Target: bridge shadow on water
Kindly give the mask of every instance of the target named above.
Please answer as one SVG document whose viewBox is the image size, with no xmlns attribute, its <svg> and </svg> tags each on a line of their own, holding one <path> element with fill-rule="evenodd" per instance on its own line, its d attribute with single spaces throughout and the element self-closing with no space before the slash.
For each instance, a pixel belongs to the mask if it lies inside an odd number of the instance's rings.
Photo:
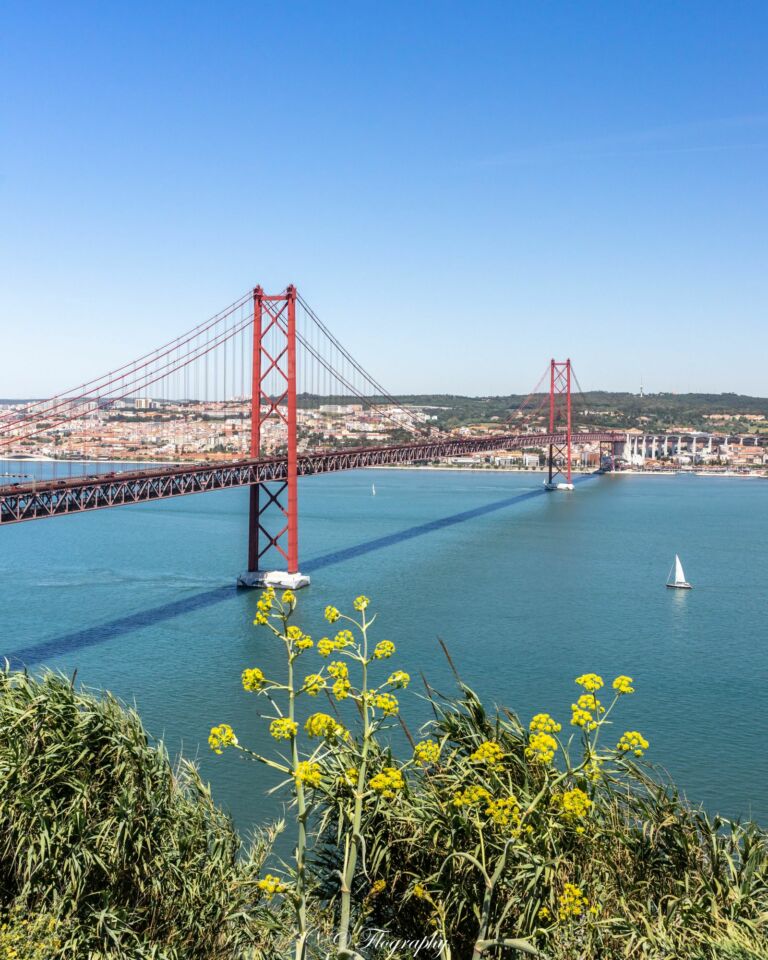
<svg viewBox="0 0 768 960">
<path fill-rule="evenodd" d="M 52 658 L 63 656 L 133 632 L 235 598 L 237 591 L 233 585 L 226 585 L 175 600 L 169 603 L 114 619 L 110 621 L 71 632 L 4 654 L 14 668 L 30 667 Z M 461 512 L 436 519 L 350 547 L 323 555 L 302 563 L 302 572 L 309 573 L 448 528 L 544 495 L 544 487 L 498 500 Z M 581 483 L 596 475 L 592 474 L 573 479 L 575 483 Z"/>
</svg>

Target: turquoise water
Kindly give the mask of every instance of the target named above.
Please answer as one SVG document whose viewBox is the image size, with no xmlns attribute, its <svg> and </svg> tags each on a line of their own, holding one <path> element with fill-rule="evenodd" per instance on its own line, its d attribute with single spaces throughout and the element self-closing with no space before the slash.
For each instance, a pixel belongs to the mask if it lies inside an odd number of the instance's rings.
<svg viewBox="0 0 768 960">
<path fill-rule="evenodd" d="M 399 652 L 385 667 L 402 668 L 449 693 L 454 685 L 436 638 L 443 637 L 465 681 L 488 699 L 510 706 L 526 718 L 543 709 L 566 721 L 576 691 L 572 678 L 585 671 L 634 676 L 638 693 L 623 702 L 619 729 L 640 729 L 651 742 L 650 758 L 667 767 L 691 798 L 728 816 L 752 816 L 768 824 L 768 755 L 764 749 L 768 680 L 765 607 L 768 575 L 768 481 L 720 478 L 672 477 L 594 477 L 582 480 L 573 494 L 541 494 L 541 474 L 382 470 L 316 477 L 300 482 L 300 551 L 313 585 L 301 594 L 302 626 L 316 637 L 324 634 L 321 610 L 328 601 L 344 607 L 361 591 L 370 595 L 381 620 L 378 635 L 395 641 Z M 43 665 L 76 674 L 82 683 L 111 690 L 138 707 L 150 732 L 199 760 L 203 774 L 243 827 L 277 808 L 265 795 L 272 781 L 264 770 L 231 753 L 215 759 L 205 744 L 210 724 L 225 720 L 253 747 L 266 746 L 256 697 L 241 690 L 238 676 L 245 665 L 278 671 L 281 651 L 251 624 L 255 595 L 232 588 L 246 552 L 247 490 L 234 490 L 6 527 L 0 531 L 0 612 L 3 627 L 0 653 L 37 669 Z M 666 590 L 664 584 L 674 553 L 680 552 L 693 592 Z M 409 690 L 402 698 L 404 714 L 413 728 L 424 718 L 424 705 Z"/>
</svg>

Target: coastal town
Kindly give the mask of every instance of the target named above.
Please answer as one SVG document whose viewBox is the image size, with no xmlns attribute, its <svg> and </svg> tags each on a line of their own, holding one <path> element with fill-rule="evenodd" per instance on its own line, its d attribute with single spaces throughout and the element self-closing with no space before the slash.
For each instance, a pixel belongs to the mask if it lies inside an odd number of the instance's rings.
<svg viewBox="0 0 768 960">
<path fill-rule="evenodd" d="M 4 401 L 0 410 L 9 444 L 4 451 L 5 459 L 26 460 L 121 462 L 217 462 L 250 455 L 251 401 L 247 396 L 224 400 L 188 400 L 135 397 L 105 402 L 93 397 L 51 401 Z M 766 474 L 768 466 L 768 433 L 758 431 L 768 426 L 765 416 L 748 417 L 753 432 L 730 432 L 736 417 L 726 413 L 709 415 L 710 429 L 694 429 L 690 423 L 652 430 L 617 423 L 612 429 L 626 436 L 609 455 L 597 442 L 573 444 L 571 468 L 576 471 L 604 470 L 660 473 L 690 470 L 715 473 Z M 297 411 L 298 451 L 388 445 L 406 442 L 414 436 L 468 436 L 543 432 L 547 420 L 541 415 L 520 423 L 513 413 L 508 421 L 496 416 L 487 421 L 451 426 L 441 424 L 433 406 L 426 404 L 369 405 L 331 398 L 305 396 Z M 448 458 L 428 465 L 465 469 L 540 470 L 546 463 L 547 451 L 534 443 Z M 285 452 L 286 428 L 281 416 L 268 416 L 261 425 L 261 456 L 278 456 Z M 596 425 L 588 410 L 573 430 L 585 432 Z M 31 413 L 35 418 L 34 431 L 29 427 Z"/>
</svg>

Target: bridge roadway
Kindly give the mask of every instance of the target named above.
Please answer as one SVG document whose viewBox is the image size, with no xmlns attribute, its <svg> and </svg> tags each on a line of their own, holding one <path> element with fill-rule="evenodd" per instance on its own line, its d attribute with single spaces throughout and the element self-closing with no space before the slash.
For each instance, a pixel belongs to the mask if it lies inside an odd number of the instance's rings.
<svg viewBox="0 0 768 960">
<path fill-rule="evenodd" d="M 287 480 L 288 459 L 284 456 L 207 464 L 179 464 L 171 467 L 149 466 L 142 470 L 50 480 L 29 484 L 0 486 L 0 525 L 113 507 L 266 482 Z M 443 438 L 392 446 L 354 448 L 300 454 L 297 461 L 298 476 L 305 476 L 373 466 L 406 464 L 477 452 L 566 444 L 565 433 L 493 435 L 476 438 Z M 625 434 L 610 432 L 572 434 L 572 443 L 625 443 Z"/>
</svg>

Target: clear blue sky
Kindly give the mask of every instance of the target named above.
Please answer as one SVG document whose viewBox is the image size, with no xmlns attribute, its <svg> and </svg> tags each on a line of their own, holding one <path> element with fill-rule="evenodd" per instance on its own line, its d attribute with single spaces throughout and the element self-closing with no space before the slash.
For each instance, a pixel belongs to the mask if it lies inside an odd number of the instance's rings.
<svg viewBox="0 0 768 960">
<path fill-rule="evenodd" d="M 638 390 L 641 375 L 647 390 L 768 392 L 768 81 L 768 4 L 764 2 L 546 2 L 78 3 L 24 1 L 0 6 L 0 396 L 47 394 L 94 376 L 199 322 L 258 281 L 274 291 L 293 281 L 336 334 L 392 391 L 504 393 L 532 388 L 549 357 L 571 356 L 583 387 Z"/>
</svg>

